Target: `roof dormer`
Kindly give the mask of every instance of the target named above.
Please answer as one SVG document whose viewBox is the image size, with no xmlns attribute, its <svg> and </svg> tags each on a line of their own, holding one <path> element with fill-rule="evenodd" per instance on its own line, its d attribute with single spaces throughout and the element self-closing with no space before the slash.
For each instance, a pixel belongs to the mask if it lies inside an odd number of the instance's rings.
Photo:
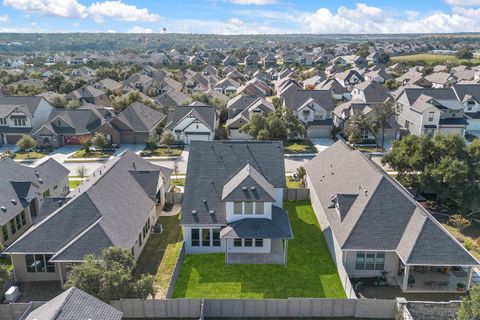
<svg viewBox="0 0 480 320">
<path fill-rule="evenodd" d="M 268 181 L 267 181 L 263 175 L 249 163 L 248 163 L 224 184 L 222 192 L 222 201 L 252 201 L 275 202 L 275 187 Z"/>
</svg>

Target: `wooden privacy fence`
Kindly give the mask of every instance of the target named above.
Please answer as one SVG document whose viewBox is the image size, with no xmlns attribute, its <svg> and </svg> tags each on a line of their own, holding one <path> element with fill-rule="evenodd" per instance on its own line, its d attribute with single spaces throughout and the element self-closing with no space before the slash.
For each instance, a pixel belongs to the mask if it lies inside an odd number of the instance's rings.
<svg viewBox="0 0 480 320">
<path fill-rule="evenodd" d="M 182 246 L 180 253 L 175 265 L 167 292 L 166 293 L 166 298 L 172 298 L 176 282 L 180 273 L 181 267 L 182 266 L 185 254 L 185 243 L 183 243 Z"/>
<path fill-rule="evenodd" d="M 284 200 L 294 201 L 309 200 L 310 198 L 310 190 L 307 188 L 286 188 L 288 189 L 284 189 Z"/>
<path fill-rule="evenodd" d="M 43 302 L 31 302 L 29 303 L 18 303 L 4 304 L 0 304 L 0 320 L 23 320 L 25 315 L 27 315 L 26 311 L 30 311 L 35 309 L 45 303 Z"/>
<path fill-rule="evenodd" d="M 182 299 L 148 300 L 129 299 L 111 302 L 112 305 L 122 311 L 125 318 L 142 318 L 146 319 L 163 318 L 200 318 L 202 301 L 205 305 L 203 310 L 205 318 L 244 317 L 346 317 L 380 319 L 394 319 L 396 302 L 392 300 L 370 299 L 328 299 L 306 298 L 292 298 L 290 299 L 204 299 Z"/>
</svg>

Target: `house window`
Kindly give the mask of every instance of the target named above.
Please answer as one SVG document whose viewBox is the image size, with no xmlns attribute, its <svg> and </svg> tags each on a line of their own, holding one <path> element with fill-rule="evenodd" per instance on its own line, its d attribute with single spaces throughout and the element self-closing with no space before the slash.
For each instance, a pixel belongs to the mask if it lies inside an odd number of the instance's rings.
<svg viewBox="0 0 480 320">
<path fill-rule="evenodd" d="M 434 118 L 434 112 L 429 112 L 428 119 L 429 122 L 433 122 Z"/>
<path fill-rule="evenodd" d="M 256 202 L 255 205 L 255 213 L 259 215 L 263 215 L 264 213 L 264 202 Z"/>
<path fill-rule="evenodd" d="M 244 246 L 247 247 L 252 247 L 253 245 L 253 239 L 244 239 Z"/>
<path fill-rule="evenodd" d="M 263 239 L 255 239 L 255 247 L 263 247 Z"/>
<path fill-rule="evenodd" d="M 242 239 L 234 239 L 234 247 L 242 247 Z"/>
<path fill-rule="evenodd" d="M 194 247 L 199 247 L 200 245 L 200 236 L 199 229 L 191 229 L 191 246 Z"/>
<path fill-rule="evenodd" d="M 16 233 L 17 231 L 16 225 L 14 219 L 11 219 L 10 222 L 10 226 L 12 234 L 12 235 Z"/>
<path fill-rule="evenodd" d="M 7 119 L 5 118 L 0 118 L 0 125 L 7 125 Z"/>
<path fill-rule="evenodd" d="M 26 218 L 25 213 L 23 210 L 20 215 L 21 217 L 22 226 L 26 225 Z"/>
<path fill-rule="evenodd" d="M 26 119 L 24 118 L 13 118 L 13 122 L 14 126 L 26 126 Z"/>
<path fill-rule="evenodd" d="M 213 247 L 219 247 L 221 246 L 220 233 L 220 229 L 212 229 L 212 243 Z"/>
<path fill-rule="evenodd" d="M 362 140 L 368 140 L 369 136 L 369 131 L 367 130 L 363 130 L 362 133 Z"/>
<path fill-rule="evenodd" d="M 139 247 L 141 247 L 142 243 L 142 234 L 140 233 L 138 237 Z"/>
<path fill-rule="evenodd" d="M 53 255 L 49 255 L 37 254 L 33 255 L 29 254 L 25 256 L 27 272 L 35 273 L 44 272 L 52 273 L 55 272 L 55 266 L 53 262 L 49 262 Z"/>
<path fill-rule="evenodd" d="M 8 229 L 7 225 L 3 225 L 2 228 L 3 240 L 6 241 L 9 239 L 8 230 Z"/>
<path fill-rule="evenodd" d="M 358 270 L 380 270 L 378 271 L 384 270 L 385 260 L 385 252 L 357 252 L 356 256 L 356 260 L 355 269 Z"/>
<path fill-rule="evenodd" d="M 234 214 L 238 214 L 236 215 L 242 214 L 242 202 L 234 202 Z"/>
<path fill-rule="evenodd" d="M 249 215 L 253 214 L 254 213 L 253 210 L 253 202 L 245 202 L 245 210 L 244 214 Z"/>
<path fill-rule="evenodd" d="M 210 246 L 210 229 L 202 229 L 202 245 L 203 247 L 207 247 Z"/>
<path fill-rule="evenodd" d="M 15 218 L 16 226 L 17 230 L 21 229 L 22 227 L 22 225 L 20 215 L 17 215 Z"/>
</svg>

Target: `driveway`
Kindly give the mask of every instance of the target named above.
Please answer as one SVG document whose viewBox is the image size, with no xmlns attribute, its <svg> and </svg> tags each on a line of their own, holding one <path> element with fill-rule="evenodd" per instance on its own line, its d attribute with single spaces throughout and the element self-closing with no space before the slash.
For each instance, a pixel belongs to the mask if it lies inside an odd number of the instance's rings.
<svg viewBox="0 0 480 320">
<path fill-rule="evenodd" d="M 330 138 L 312 138 L 311 140 L 312 142 L 315 146 L 318 152 L 320 153 L 327 149 L 329 147 L 334 144 L 334 141 Z"/>
<path fill-rule="evenodd" d="M 123 144 L 117 149 L 116 154 L 120 154 L 122 152 L 126 150 L 129 150 L 137 154 L 138 154 L 145 148 L 146 144 Z"/>
</svg>

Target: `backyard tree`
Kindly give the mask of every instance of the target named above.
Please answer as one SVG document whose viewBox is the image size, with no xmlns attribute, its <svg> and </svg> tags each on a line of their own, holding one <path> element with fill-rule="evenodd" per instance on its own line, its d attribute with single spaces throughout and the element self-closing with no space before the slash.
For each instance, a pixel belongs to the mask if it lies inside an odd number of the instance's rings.
<svg viewBox="0 0 480 320">
<path fill-rule="evenodd" d="M 74 286 L 106 302 L 128 298 L 138 298 L 143 299 L 155 295 L 154 282 L 154 276 L 150 275 L 142 275 L 138 277 L 134 276 L 135 260 L 129 249 L 111 247 L 103 250 L 100 256 L 90 255 L 86 255 L 84 263 L 74 266 L 66 286 Z"/>
<path fill-rule="evenodd" d="M 81 181 L 83 181 L 87 175 L 88 171 L 86 167 L 84 166 L 86 165 L 82 165 L 78 167 L 77 166 L 76 173 L 81 179 Z"/>
<path fill-rule="evenodd" d="M 304 167 L 302 166 L 296 169 L 296 174 L 298 178 L 301 183 L 302 187 L 305 187 L 306 179 L 306 171 Z"/>
<path fill-rule="evenodd" d="M 100 133 L 96 133 L 92 139 L 91 140 L 92 145 L 101 150 L 102 150 L 106 147 L 108 143 L 106 138 L 105 135 L 104 135 Z"/>
<path fill-rule="evenodd" d="M 2 263 L 0 263 L 0 287 L 4 288 L 11 275 L 8 267 L 8 264 Z M 4 250 L 4 248 L 3 244 L 0 244 L 0 252 Z"/>
<path fill-rule="evenodd" d="M 270 113 L 266 116 L 256 114 L 251 117 L 249 122 L 241 127 L 240 131 L 248 134 L 258 140 L 266 140 L 270 139 L 281 140 L 289 140 L 294 139 L 303 135 L 305 131 L 305 127 L 303 125 L 293 114 L 289 109 L 281 108 L 275 111 Z"/>
<path fill-rule="evenodd" d="M 469 294 L 462 299 L 461 306 L 457 314 L 456 320 L 480 320 L 480 286 L 473 286 L 470 291 Z"/>
<path fill-rule="evenodd" d="M 168 146 L 168 153 L 172 152 L 171 151 L 170 149 L 171 145 L 175 143 L 176 141 L 175 135 L 173 134 L 171 130 L 167 129 L 163 131 L 161 135 L 160 143 Z"/>
<path fill-rule="evenodd" d="M 392 102 L 386 102 L 385 103 L 375 106 L 372 112 L 371 119 L 372 123 L 372 127 L 378 127 L 381 131 L 381 147 L 384 148 L 385 132 L 385 128 L 387 125 L 389 120 L 396 114 L 396 110 Z"/>
<path fill-rule="evenodd" d="M 30 149 L 32 149 L 36 147 L 37 143 L 31 136 L 27 135 L 24 135 L 17 141 L 16 146 L 22 151 L 28 151 L 27 155 L 28 159 L 30 155 Z"/>
<path fill-rule="evenodd" d="M 471 50 L 467 49 L 463 49 L 459 51 L 458 51 L 455 56 L 459 59 L 465 59 L 469 60 L 473 58 L 473 54 Z"/>
</svg>

